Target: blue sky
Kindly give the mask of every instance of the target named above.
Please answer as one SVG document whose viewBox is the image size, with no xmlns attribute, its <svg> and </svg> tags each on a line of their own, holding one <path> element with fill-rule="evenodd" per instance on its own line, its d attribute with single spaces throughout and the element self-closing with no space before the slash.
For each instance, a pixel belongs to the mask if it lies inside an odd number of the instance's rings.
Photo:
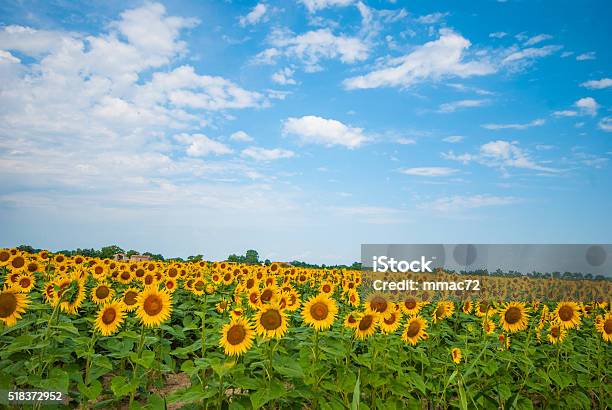
<svg viewBox="0 0 612 410">
<path fill-rule="evenodd" d="M 112 244 L 174 256 L 202 253 L 212 260 L 253 248 L 271 260 L 303 260 L 322 263 L 348 263 L 359 259 L 360 243 L 611 243 L 612 76 L 610 47 L 612 12 L 609 2 L 485 1 L 464 2 L 306 0 L 275 2 L 0 2 L 0 247 L 25 243 L 54 250 Z"/>
</svg>

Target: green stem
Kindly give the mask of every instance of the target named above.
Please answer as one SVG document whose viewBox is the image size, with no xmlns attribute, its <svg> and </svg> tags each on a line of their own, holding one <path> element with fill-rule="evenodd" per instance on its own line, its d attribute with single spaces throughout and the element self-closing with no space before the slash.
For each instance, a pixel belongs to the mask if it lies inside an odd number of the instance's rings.
<svg viewBox="0 0 612 410">
<path fill-rule="evenodd" d="M 144 324 L 141 327 L 141 332 L 139 344 L 138 346 L 137 357 L 139 360 L 141 357 L 144 344 L 145 327 Z M 133 369 L 131 384 L 134 384 L 134 381 L 138 378 L 137 374 L 139 367 L 138 361 L 136 364 L 132 363 Z M 135 393 L 138 387 L 137 384 L 136 386 L 132 386 L 130 395 L 129 406 L 131 410 L 134 399 Z"/>
</svg>

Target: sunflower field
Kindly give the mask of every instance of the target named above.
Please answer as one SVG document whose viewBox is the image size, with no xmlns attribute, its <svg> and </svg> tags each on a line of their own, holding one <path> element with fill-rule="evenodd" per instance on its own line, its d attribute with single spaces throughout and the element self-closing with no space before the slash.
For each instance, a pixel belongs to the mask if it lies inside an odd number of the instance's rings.
<svg viewBox="0 0 612 410">
<path fill-rule="evenodd" d="M 571 301 L 511 300 L 503 296 L 495 300 L 452 300 L 441 296 L 424 303 L 408 296 L 398 300 L 381 293 L 367 294 L 361 271 L 297 268 L 280 263 L 247 266 L 225 262 L 125 262 L 48 253 L 29 254 L 13 249 L 1 249 L 0 268 L 3 282 L 0 292 L 0 405 L 13 408 L 256 409 L 344 409 L 549 408 L 570 409 L 607 408 L 612 402 L 612 318 L 609 281 L 567 281 L 567 287 L 592 287 L 604 295 L 596 300 Z M 8 391 L 62 391 L 61 402 L 17 403 L 8 401 Z"/>
</svg>

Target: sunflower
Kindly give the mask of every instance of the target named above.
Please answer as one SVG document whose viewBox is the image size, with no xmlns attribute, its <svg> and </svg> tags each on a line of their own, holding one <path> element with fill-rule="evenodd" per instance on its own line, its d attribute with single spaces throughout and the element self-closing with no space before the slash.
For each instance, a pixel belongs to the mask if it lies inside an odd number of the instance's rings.
<svg viewBox="0 0 612 410">
<path fill-rule="evenodd" d="M 326 281 L 322 282 L 319 288 L 319 290 L 322 294 L 323 293 L 330 295 L 334 292 L 334 284 L 329 281 Z"/>
<path fill-rule="evenodd" d="M 256 330 L 257 334 L 263 336 L 271 338 L 282 338 L 287 331 L 288 327 L 288 320 L 285 312 L 275 303 L 268 303 L 259 309 L 256 315 L 255 322 Z"/>
<path fill-rule="evenodd" d="M 222 313 L 226 311 L 230 308 L 230 303 L 228 300 L 224 299 L 223 299 L 215 305 L 216 310 L 218 313 Z"/>
<path fill-rule="evenodd" d="M 557 321 L 551 323 L 548 331 L 547 338 L 551 344 L 555 344 L 563 342 L 567 332 L 567 330 L 561 326 Z"/>
<path fill-rule="evenodd" d="M 580 322 L 580 316 L 579 307 L 577 303 L 573 302 L 560 302 L 553 313 L 553 317 L 559 322 L 560 326 L 566 329 L 574 328 L 579 326 Z"/>
<path fill-rule="evenodd" d="M 32 289 L 33 288 L 35 283 L 35 279 L 33 275 L 26 274 L 23 274 L 19 275 L 14 286 L 18 290 L 23 293 L 29 293 Z"/>
<path fill-rule="evenodd" d="M 117 332 L 124 321 L 125 315 L 125 307 L 121 302 L 113 301 L 102 306 L 98 312 L 95 322 L 95 328 L 104 336 L 108 336 Z"/>
<path fill-rule="evenodd" d="M 465 300 L 462 306 L 462 311 L 467 314 L 471 313 L 473 306 L 472 302 L 469 300 Z"/>
<path fill-rule="evenodd" d="M 138 308 L 138 298 L 139 292 L 137 288 L 131 287 L 124 291 L 123 296 L 121 300 L 123 304 L 126 311 L 132 311 Z"/>
<path fill-rule="evenodd" d="M 25 311 L 25 309 L 29 303 L 28 297 L 16 289 L 4 287 L 4 290 L 0 291 L 0 320 L 7 326 L 13 326 Z"/>
<path fill-rule="evenodd" d="M 487 335 L 489 335 L 493 333 L 496 327 L 495 323 L 487 318 L 484 318 L 482 322 L 482 327 L 484 331 Z"/>
<path fill-rule="evenodd" d="M 600 316 L 596 322 L 596 329 L 600 332 L 602 337 L 604 341 L 608 342 L 612 342 L 612 312 L 608 312 L 602 317 Z"/>
<path fill-rule="evenodd" d="M 374 312 L 368 311 L 362 315 L 356 327 L 354 328 L 355 330 L 356 337 L 362 340 L 374 334 L 378 319 L 378 315 Z"/>
<path fill-rule="evenodd" d="M 301 301 L 299 293 L 296 290 L 292 289 L 285 295 L 287 295 L 288 301 L 286 308 L 289 311 L 295 311 L 299 309 L 301 305 Z"/>
<path fill-rule="evenodd" d="M 302 316 L 305 323 L 312 326 L 317 330 L 327 329 L 330 328 L 335 318 L 335 316 L 338 312 L 338 308 L 335 301 L 325 293 L 321 293 L 315 297 L 310 298 L 304 305 L 302 311 Z"/>
<path fill-rule="evenodd" d="M 77 278 L 75 272 L 75 276 L 64 281 L 60 287 L 58 294 L 60 302 L 60 308 L 65 312 L 71 315 L 77 313 L 78 309 L 85 299 L 85 287 L 83 281 Z"/>
<path fill-rule="evenodd" d="M 459 364 L 461 362 L 462 358 L 462 354 L 461 349 L 457 348 L 453 348 L 451 351 L 451 353 L 452 359 L 455 364 Z"/>
<path fill-rule="evenodd" d="M 11 253 L 6 249 L 0 249 L 0 266 L 6 266 L 9 262 L 11 257 Z"/>
<path fill-rule="evenodd" d="M 244 353 L 250 349 L 253 343 L 254 332 L 252 323 L 248 320 L 242 317 L 234 318 L 222 328 L 220 341 L 219 342 L 220 346 L 223 347 L 226 355 L 234 356 L 234 355 L 238 356 Z"/>
<path fill-rule="evenodd" d="M 437 303 L 437 304 L 432 317 L 433 322 L 436 323 L 452 315 L 455 307 L 453 302 L 445 301 L 441 301 Z"/>
<path fill-rule="evenodd" d="M 404 299 L 401 303 L 401 308 L 404 313 L 411 316 L 417 315 L 422 307 L 422 304 L 417 301 L 414 297 L 409 296 Z"/>
<path fill-rule="evenodd" d="M 176 280 L 171 278 L 169 278 L 163 283 L 163 286 L 168 292 L 172 293 L 176 290 L 177 284 L 176 285 Z"/>
<path fill-rule="evenodd" d="M 380 292 L 376 292 L 368 296 L 366 303 L 366 308 L 373 312 L 380 314 L 381 316 L 385 316 L 388 313 L 391 306 L 385 295 Z"/>
<path fill-rule="evenodd" d="M 402 337 L 401 337 L 404 342 L 409 343 L 414 346 L 421 340 L 425 340 L 428 336 L 425 330 L 427 328 L 427 324 L 425 320 L 419 316 L 413 316 L 408 320 L 402 333 Z"/>
<path fill-rule="evenodd" d="M 274 286 L 267 286 L 261 290 L 260 297 L 260 301 L 263 305 L 264 304 L 268 303 L 275 298 L 276 294 L 276 287 Z"/>
<path fill-rule="evenodd" d="M 112 300 L 115 294 L 115 290 L 111 288 L 111 286 L 106 283 L 102 282 L 97 285 L 91 292 L 91 297 L 94 302 L 99 305 L 105 304 Z"/>
<path fill-rule="evenodd" d="M 147 287 L 138 295 L 137 302 L 137 315 L 145 326 L 151 327 L 158 326 L 170 317 L 172 309 L 172 299 L 168 292 L 164 290 L 159 290 L 154 287 Z"/>
<path fill-rule="evenodd" d="M 504 331 L 512 333 L 526 329 L 529 318 L 525 304 L 520 302 L 510 302 L 500 309 L 500 325 L 504 330 Z"/>
<path fill-rule="evenodd" d="M 482 301 L 478 301 L 475 305 L 474 312 L 477 317 L 485 317 L 483 316 L 491 317 L 495 312 L 495 310 L 493 306 L 487 302 Z"/>
<path fill-rule="evenodd" d="M 25 269 L 26 261 L 24 257 L 20 254 L 15 254 L 10 260 L 8 265 L 11 269 L 13 271 L 20 271 L 24 269 Z"/>
<path fill-rule="evenodd" d="M 382 318 L 379 323 L 381 331 L 386 334 L 394 333 L 400 325 L 401 317 L 401 309 L 395 309 L 386 317 Z"/>
<path fill-rule="evenodd" d="M 351 306 L 355 307 L 359 306 L 361 300 L 360 297 L 359 293 L 354 289 L 350 289 L 347 293 L 347 298 L 348 302 Z"/>
<path fill-rule="evenodd" d="M 359 323 L 360 319 L 360 314 L 358 313 L 353 312 L 348 314 L 347 314 L 344 320 L 344 327 L 347 328 L 352 329 L 357 327 Z"/>
</svg>

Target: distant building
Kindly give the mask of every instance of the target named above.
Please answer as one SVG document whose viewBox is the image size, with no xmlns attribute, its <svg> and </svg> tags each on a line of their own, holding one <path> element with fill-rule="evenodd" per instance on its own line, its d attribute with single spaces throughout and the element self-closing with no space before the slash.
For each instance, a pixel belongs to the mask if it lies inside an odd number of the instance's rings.
<svg viewBox="0 0 612 410">
<path fill-rule="evenodd" d="M 139 255 L 141 254 L 132 255 L 128 257 L 128 255 L 124 253 L 118 253 L 113 256 L 113 260 L 120 261 L 125 261 L 136 262 L 147 261 L 151 260 L 151 257 L 147 255 Z"/>
</svg>

